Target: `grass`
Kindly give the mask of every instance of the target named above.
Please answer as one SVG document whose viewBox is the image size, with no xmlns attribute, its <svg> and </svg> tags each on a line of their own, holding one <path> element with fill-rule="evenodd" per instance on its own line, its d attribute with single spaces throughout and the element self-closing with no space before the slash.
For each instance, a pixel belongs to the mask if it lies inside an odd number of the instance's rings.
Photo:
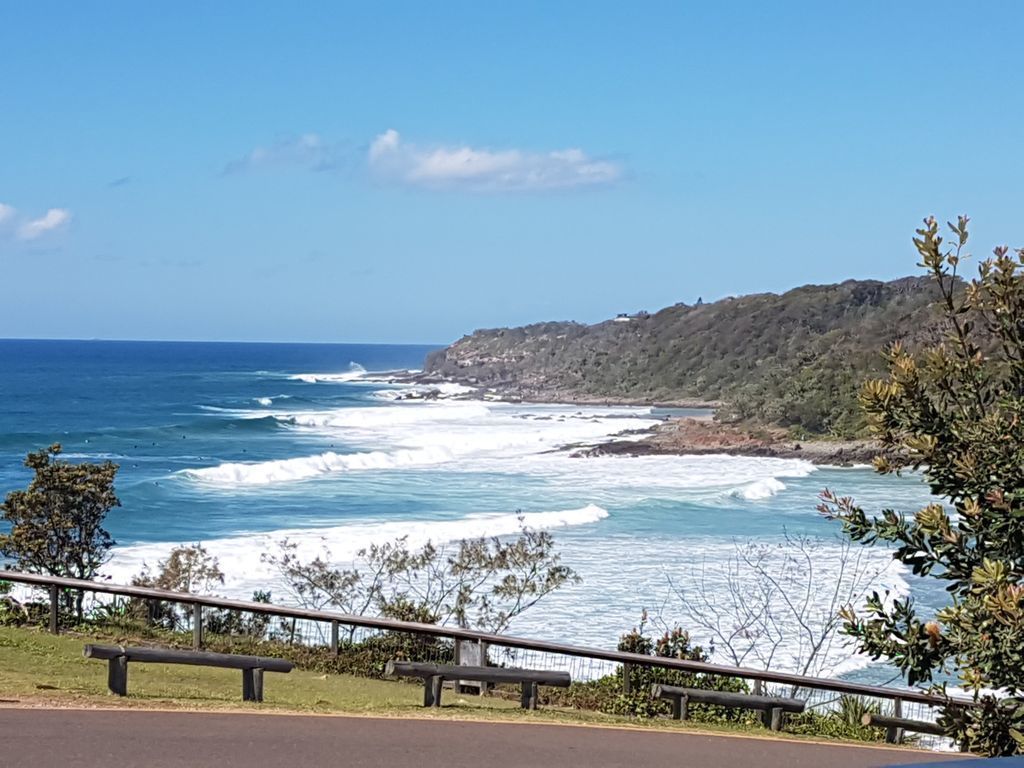
<svg viewBox="0 0 1024 768">
<path fill-rule="evenodd" d="M 106 682 L 107 662 L 83 658 L 82 646 L 90 642 L 110 642 L 78 634 L 51 635 L 41 629 L 0 626 L 0 705 L 149 708 L 195 710 L 269 711 L 284 713 L 372 715 L 382 717 L 424 717 L 618 726 L 666 730 L 685 730 L 764 737 L 815 740 L 792 734 L 778 734 L 738 725 L 696 724 L 666 720 L 639 720 L 588 711 L 551 707 L 533 711 L 520 710 L 518 701 L 492 696 L 461 695 L 445 690 L 441 709 L 422 708 L 423 685 L 296 670 L 287 674 L 265 673 L 264 702 L 259 704 L 241 701 L 241 671 L 179 665 L 129 663 L 128 697 L 109 695 Z"/>
<path fill-rule="evenodd" d="M 302 711 L 391 713 L 418 708 L 423 703 L 421 686 L 343 675 L 329 675 L 297 670 L 287 674 L 266 673 L 263 705 L 244 704 L 241 700 L 241 671 L 194 666 L 135 663 L 129 665 L 129 693 L 124 702 L 189 707 L 249 707 Z M 81 655 L 84 643 L 105 641 L 80 635 L 52 635 L 36 629 L 0 627 L 0 696 L 5 699 L 34 700 L 38 699 L 112 703 L 119 700 L 108 693 L 106 684 L 107 664 L 101 661 L 86 659 Z M 446 691 L 451 702 L 467 708 L 481 707 L 479 697 L 459 697 Z M 500 699 L 487 700 L 487 707 L 507 708 L 515 704 Z"/>
</svg>

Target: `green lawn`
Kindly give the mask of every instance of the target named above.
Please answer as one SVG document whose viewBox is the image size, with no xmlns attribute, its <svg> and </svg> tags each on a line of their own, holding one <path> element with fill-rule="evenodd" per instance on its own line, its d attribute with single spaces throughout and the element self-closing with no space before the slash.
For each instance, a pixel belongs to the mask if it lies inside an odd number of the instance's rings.
<svg viewBox="0 0 1024 768">
<path fill-rule="evenodd" d="M 54 636 L 39 630 L 0 626 L 0 698 L 24 700 L 91 700 L 108 704 L 124 702 L 165 706 L 269 708 L 302 711 L 396 713 L 406 711 L 422 711 L 422 686 L 343 675 L 328 675 L 294 670 L 287 674 L 265 673 L 264 704 L 244 704 L 241 699 L 241 671 L 181 665 L 129 664 L 129 697 L 121 699 L 108 693 L 106 684 L 107 662 L 83 658 L 82 650 L 84 643 L 104 641 L 77 635 Z M 468 711 L 482 708 L 502 710 L 517 706 L 517 702 L 488 697 L 462 696 L 445 690 L 445 703 Z"/>
</svg>

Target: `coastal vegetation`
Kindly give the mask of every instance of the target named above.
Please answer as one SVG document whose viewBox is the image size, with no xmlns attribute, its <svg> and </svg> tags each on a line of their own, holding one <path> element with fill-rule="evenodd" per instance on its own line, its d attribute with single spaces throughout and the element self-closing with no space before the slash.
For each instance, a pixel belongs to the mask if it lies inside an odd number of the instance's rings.
<svg viewBox="0 0 1024 768">
<path fill-rule="evenodd" d="M 879 350 L 896 341 L 913 346 L 933 340 L 939 333 L 939 316 L 932 305 L 936 297 L 934 285 L 925 277 L 910 277 L 888 282 L 849 280 L 839 284 L 802 286 L 780 295 L 765 293 L 691 305 L 682 303 L 651 313 L 644 312 L 592 325 L 569 322 L 540 323 L 516 328 L 479 330 L 428 356 L 423 372 L 426 379 L 448 379 L 489 388 L 505 396 L 560 402 L 615 401 L 657 403 L 717 403 L 719 419 L 784 427 L 794 432 L 852 437 L 865 433 L 866 423 L 856 401 L 860 383 L 885 371 Z"/>
<path fill-rule="evenodd" d="M 857 641 L 860 651 L 887 661 L 901 671 L 910 684 L 936 682 L 945 674 L 954 674 L 982 705 L 971 709 L 950 707 L 940 721 L 963 748 L 989 755 L 1024 754 L 1024 417 L 1024 249 L 996 248 L 964 290 L 958 290 L 957 271 L 966 256 L 968 219 L 961 216 L 951 228 L 952 246 L 944 245 L 938 222 L 929 217 L 913 242 L 940 294 L 945 334 L 933 344 L 913 352 L 896 343 L 886 352 L 887 376 L 866 382 L 859 397 L 870 428 L 885 452 L 874 461 L 878 473 L 920 472 L 938 500 L 908 516 L 891 509 L 871 516 L 852 499 L 826 490 L 820 509 L 828 517 L 840 521 L 846 534 L 855 542 L 884 545 L 917 576 L 939 580 L 949 594 L 949 604 L 934 616 L 921 615 L 912 598 L 874 593 L 861 611 L 850 605 L 842 613 L 845 631 Z"/>
<path fill-rule="evenodd" d="M 120 503 L 113 487 L 118 466 L 111 462 L 71 464 L 58 458 L 62 446 L 55 444 L 46 449 L 29 453 L 24 462 L 35 474 L 27 489 L 10 491 L 0 506 L 0 517 L 9 527 L 8 533 L 0 533 L 0 557 L 9 558 L 22 571 L 92 580 L 106 561 L 115 542 L 103 525 L 107 513 Z M 83 616 L 82 595 L 68 593 L 65 597 L 78 619 Z"/>
<path fill-rule="evenodd" d="M 564 586 L 581 581 L 577 573 L 563 564 L 551 533 L 526 526 L 520 514 L 518 535 L 511 537 L 480 537 L 464 539 L 450 544 L 428 542 L 420 547 L 411 546 L 407 537 L 361 549 L 349 567 L 339 567 L 329 551 L 323 550 L 311 559 L 304 559 L 295 541 L 279 541 L 277 552 L 264 553 L 261 559 L 277 571 L 295 604 L 314 609 L 333 609 L 360 616 L 371 610 L 379 615 L 402 620 L 454 625 L 497 633 L 505 631 L 512 620 Z"/>
<path fill-rule="evenodd" d="M 741 667 L 791 671 L 798 674 L 820 677 L 836 677 L 848 640 L 839 636 L 842 607 L 861 603 L 886 569 L 852 542 L 840 540 L 839 545 L 829 539 L 786 533 L 776 543 L 734 542 L 732 554 L 721 568 L 713 569 L 703 562 L 687 571 L 668 575 L 670 597 L 663 610 L 679 610 L 687 619 L 688 630 L 706 639 L 719 661 Z M 794 688 L 789 695 L 798 695 Z"/>
</svg>

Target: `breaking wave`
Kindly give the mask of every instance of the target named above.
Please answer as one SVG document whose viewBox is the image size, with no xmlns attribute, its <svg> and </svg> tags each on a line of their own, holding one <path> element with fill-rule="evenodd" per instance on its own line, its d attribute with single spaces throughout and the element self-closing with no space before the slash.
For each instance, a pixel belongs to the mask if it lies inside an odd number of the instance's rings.
<svg viewBox="0 0 1024 768">
<path fill-rule="evenodd" d="M 756 481 L 742 487 L 734 489 L 730 494 L 735 497 L 753 501 L 767 499 L 786 489 L 785 483 L 773 477 Z"/>
<path fill-rule="evenodd" d="M 440 544 L 471 538 L 515 535 L 523 525 L 536 530 L 547 530 L 598 523 L 609 516 L 604 508 L 590 504 L 584 507 L 573 509 L 519 513 L 481 513 L 445 520 L 364 521 L 324 528 L 285 529 L 213 539 L 201 543 L 217 559 L 226 578 L 225 589 L 232 596 L 246 597 L 255 589 L 279 588 L 279 575 L 260 559 L 261 554 L 273 551 L 278 542 L 286 538 L 295 544 L 297 554 L 304 558 L 314 557 L 328 550 L 334 564 L 349 565 L 356 557 L 358 552 L 372 544 L 386 543 L 405 536 L 410 548 L 419 548 L 429 542 Z M 118 547 L 103 574 L 125 584 L 146 565 L 153 566 L 182 542 L 163 542 Z"/>
<path fill-rule="evenodd" d="M 357 363 L 350 363 L 348 371 L 337 373 L 301 373 L 292 375 L 288 377 L 290 380 L 313 384 L 318 383 L 337 383 L 350 382 L 364 377 L 367 373 L 366 369 Z"/>
<path fill-rule="evenodd" d="M 329 473 L 352 471 L 421 467 L 445 462 L 452 458 L 450 453 L 441 449 L 417 449 L 419 450 L 378 451 L 344 454 L 329 452 L 311 456 L 251 463 L 243 462 L 228 462 L 213 467 L 181 470 L 181 475 L 196 480 L 216 485 L 229 487 L 262 485 L 305 480 Z"/>
</svg>

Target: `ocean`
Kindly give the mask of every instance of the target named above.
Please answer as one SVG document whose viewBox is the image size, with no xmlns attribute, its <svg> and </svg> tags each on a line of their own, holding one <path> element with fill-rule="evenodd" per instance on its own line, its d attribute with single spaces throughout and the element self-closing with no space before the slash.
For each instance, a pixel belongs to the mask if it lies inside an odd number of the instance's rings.
<svg viewBox="0 0 1024 768">
<path fill-rule="evenodd" d="M 110 459 L 121 465 L 116 486 L 123 505 L 111 512 L 107 524 L 118 544 L 104 573 L 123 582 L 179 544 L 200 542 L 219 559 L 226 578 L 222 594 L 247 598 L 254 589 L 271 589 L 276 601 L 286 599 L 272 572 L 259 558 L 287 536 L 309 555 L 328 549 L 334 562 L 347 563 L 361 547 L 407 535 L 412 544 L 516 533 L 520 513 L 530 526 L 552 530 L 566 563 L 582 577 L 515 620 L 514 634 L 613 648 L 618 636 L 638 624 L 642 611 L 689 630 L 706 647 L 712 634 L 694 619 L 712 614 L 724 633 L 735 627 L 729 596 L 759 587 L 746 581 L 738 549 L 753 543 L 766 558 L 787 558 L 793 537 L 814 537 L 813 557 L 788 561 L 789 577 L 808 587 L 796 596 L 813 624 L 835 602 L 843 549 L 837 526 L 815 512 L 818 492 L 827 487 L 856 498 L 867 508 L 912 511 L 930 499 L 920 478 L 880 477 L 867 468 L 824 468 L 799 460 L 718 456 L 570 458 L 560 447 L 651 426 L 668 413 L 641 407 L 512 404 L 460 398 L 463 388 L 446 386 L 437 400 L 405 399 L 415 388 L 390 382 L 380 372 L 419 369 L 431 347 L 415 346 L 0 340 L 0 494 L 26 485 L 31 475 L 21 464 L 26 453 L 59 441 L 69 461 Z M 942 600 L 942 592 L 912 579 L 883 549 L 854 549 L 867 580 L 856 588 L 912 592 L 925 607 Z M 893 672 L 856 656 L 838 641 L 829 648 L 827 665 L 811 670 L 873 681 L 889 680 Z M 750 664 L 773 647 L 773 669 L 798 669 L 805 641 L 788 626 L 776 637 L 753 638 Z M 729 663 L 720 646 L 713 660 Z"/>
</svg>

